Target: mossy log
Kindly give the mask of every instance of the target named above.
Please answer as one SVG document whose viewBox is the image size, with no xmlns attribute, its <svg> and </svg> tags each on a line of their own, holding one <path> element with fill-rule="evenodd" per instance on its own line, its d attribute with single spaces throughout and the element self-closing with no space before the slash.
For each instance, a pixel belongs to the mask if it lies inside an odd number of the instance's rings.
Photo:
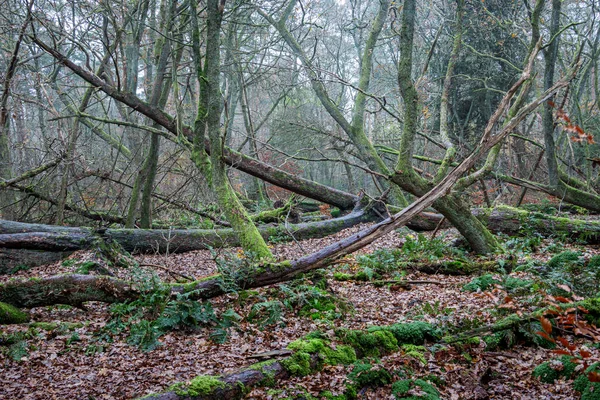
<svg viewBox="0 0 600 400">
<path fill-rule="evenodd" d="M 524 233 L 522 232 L 532 231 L 543 236 L 564 235 L 573 239 L 582 240 L 589 244 L 596 244 L 600 243 L 600 221 L 596 220 L 584 220 L 568 217 L 559 217 L 537 212 L 531 212 L 521 209 L 505 206 L 500 206 L 493 209 L 476 209 L 472 212 L 486 224 L 489 229 L 494 232 L 500 232 L 509 235 L 519 235 Z"/>
<path fill-rule="evenodd" d="M 29 321 L 29 317 L 26 313 L 11 305 L 6 303 L 0 302 L 0 325 L 5 324 L 17 324 L 24 323 Z"/>
<path fill-rule="evenodd" d="M 81 307 L 84 302 L 91 301 L 97 301 L 109 303 L 123 302 L 137 298 L 140 294 L 133 287 L 131 283 L 110 277 L 72 274 L 67 275 L 59 275 L 43 279 L 35 278 L 23 281 L 10 281 L 0 285 L 0 301 L 21 308 L 28 308 L 58 304 L 63 304 Z"/>
<path fill-rule="evenodd" d="M 86 249 L 98 239 L 111 240 L 122 246 L 124 250 L 133 253 L 148 253 L 161 252 L 178 253 L 211 248 L 216 248 L 239 245 L 238 239 L 231 228 L 213 230 L 203 229 L 157 229 L 153 230 L 133 229 L 111 229 L 95 230 L 88 228 L 65 227 L 49 225 L 20 223 L 12 221 L 0 220 L 0 247 L 11 248 L 60 251 L 80 249 Z M 260 234 L 267 240 L 274 238 L 279 240 L 292 239 L 300 240 L 323 237 L 353 226 L 359 223 L 372 221 L 378 217 L 361 211 L 357 211 L 338 218 L 318 222 L 282 225 L 268 225 L 259 227 Z"/>
<path fill-rule="evenodd" d="M 48 263 L 60 259 L 61 253 L 88 248 L 97 239 L 107 239 L 114 240 L 129 252 L 139 253 L 168 252 L 172 253 L 239 245 L 238 241 L 232 229 L 206 230 L 199 229 L 147 230 L 115 229 L 96 230 L 89 228 L 80 228 L 35 224 L 30 224 L 0 220 L 0 274 L 19 265 L 35 266 L 48 259 Z M 600 243 L 600 221 L 582 220 L 548 215 L 505 206 L 492 209 L 476 209 L 472 212 L 493 232 L 517 235 L 527 231 L 533 231 L 544 236 L 562 234 L 593 244 Z M 260 226 L 259 230 L 264 238 L 282 240 L 293 237 L 298 240 L 321 237 L 329 235 L 362 222 L 374 221 L 378 217 L 361 211 L 357 211 L 338 218 L 308 223 Z M 424 212 L 412 219 L 411 228 L 420 231 L 434 230 L 441 220 L 440 214 Z M 41 250 L 54 253 L 43 254 L 38 252 L 5 252 L 9 248 L 18 249 Z"/>
<path fill-rule="evenodd" d="M 363 356 L 382 356 L 399 350 L 401 344 L 423 344 L 425 340 L 437 338 L 436 333 L 430 324 L 421 322 L 372 327 L 367 330 L 349 330 L 341 329 L 336 332 L 335 340 L 340 343 L 333 345 L 319 332 L 310 334 L 289 344 L 288 349 L 294 351 L 291 356 L 278 360 L 270 360 L 257 363 L 231 374 L 224 376 L 201 375 L 185 383 L 177 383 L 171 386 L 163 393 L 146 395 L 143 400 L 164 400 L 189 399 L 207 400 L 212 399 L 242 399 L 252 388 L 273 385 L 276 381 L 297 376 L 305 376 L 318 372 L 325 365 L 350 365 Z"/>
<path fill-rule="evenodd" d="M 557 308 L 561 310 L 578 309 L 583 309 L 588 312 L 584 313 L 596 319 L 600 318 L 600 298 L 590 298 L 584 300 L 571 303 L 562 303 L 543 308 L 527 314 L 522 315 L 512 314 L 494 323 L 470 330 L 466 332 L 462 332 L 456 335 L 443 338 L 443 342 L 448 343 L 464 342 L 471 338 L 484 334 L 516 329 L 520 326 L 540 319 L 543 315 L 550 319 L 556 314 Z"/>
<path fill-rule="evenodd" d="M 523 209 L 506 206 L 499 206 L 492 209 L 477 208 L 472 210 L 473 214 L 485 224 L 489 230 L 495 233 L 501 233 L 512 236 L 517 236 L 532 231 L 542 236 L 565 235 L 570 238 L 580 240 L 590 244 L 600 244 L 600 220 L 586 220 L 567 217 L 558 217 L 538 212 L 531 212 Z M 418 225 L 425 230 L 433 230 L 442 219 L 441 215 L 433 213 L 421 213 Z M 447 221 L 442 223 L 441 228 L 447 228 L 451 226 Z"/>
</svg>

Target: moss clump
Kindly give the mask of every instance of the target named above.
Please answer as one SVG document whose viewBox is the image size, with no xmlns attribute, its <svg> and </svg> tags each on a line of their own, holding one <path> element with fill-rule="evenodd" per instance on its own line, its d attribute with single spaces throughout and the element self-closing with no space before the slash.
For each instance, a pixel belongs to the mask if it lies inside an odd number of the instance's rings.
<svg viewBox="0 0 600 400">
<path fill-rule="evenodd" d="M 379 356 L 382 354 L 390 353 L 398 349 L 398 341 L 390 331 L 381 329 L 365 333 L 365 332 L 350 330 L 342 330 L 338 331 L 338 335 L 343 342 L 350 345 L 362 355 L 367 356 Z"/>
<path fill-rule="evenodd" d="M 384 368 L 374 367 L 372 364 L 357 360 L 352 371 L 348 376 L 348 377 L 356 388 L 360 388 L 368 386 L 376 387 L 377 386 L 382 386 L 390 383 L 392 379 L 391 374 Z"/>
<path fill-rule="evenodd" d="M 357 358 L 355 350 L 351 346 L 343 345 L 339 345 L 335 349 L 329 348 L 324 349 L 325 363 L 331 365 L 347 365 L 351 364 L 356 361 Z"/>
<path fill-rule="evenodd" d="M 17 324 L 24 323 L 29 321 L 29 317 L 26 313 L 11 305 L 6 303 L 0 302 L 0 324 Z"/>
<path fill-rule="evenodd" d="M 406 323 L 402 323 L 394 324 L 388 327 L 370 327 L 368 332 L 387 331 L 391 332 L 399 344 L 411 344 L 420 345 L 424 343 L 426 339 L 438 339 L 439 335 L 435 328 L 430 324 L 425 322 L 417 321 L 418 322 Z"/>
<path fill-rule="evenodd" d="M 541 364 L 534 369 L 533 376 L 539 379 L 544 383 L 554 383 L 559 377 L 571 378 L 575 372 L 576 364 L 572 362 L 572 357 L 568 356 L 564 356 Z"/>
<path fill-rule="evenodd" d="M 392 386 L 392 393 L 396 399 L 406 399 L 415 400 L 419 399 L 434 400 L 440 400 L 440 395 L 437 389 L 429 383 L 420 379 L 414 380 L 403 380 L 395 382 Z M 416 390 L 420 391 L 420 394 L 413 394 Z"/>
<path fill-rule="evenodd" d="M 281 362 L 284 367 L 291 375 L 298 376 L 305 376 L 310 374 L 312 370 L 311 365 L 311 355 L 307 353 L 303 352 L 296 352 L 290 357 L 286 359 Z"/>
<path fill-rule="evenodd" d="M 339 272 L 335 272 L 333 276 L 334 280 L 341 281 L 348 281 L 353 279 L 353 275 L 351 274 Z"/>
<path fill-rule="evenodd" d="M 49 332 L 55 330 L 61 325 L 57 323 L 39 322 L 35 322 L 30 324 L 30 327 L 34 328 L 38 328 Z"/>
<path fill-rule="evenodd" d="M 324 364 L 331 365 L 345 365 L 352 364 L 356 359 L 356 353 L 353 347 L 345 345 L 342 345 L 334 347 L 329 346 L 328 341 L 318 337 L 322 337 L 320 333 L 313 333 L 302 339 L 296 340 L 288 345 L 288 349 L 293 350 L 298 354 L 303 353 L 310 355 L 313 354 L 319 354 L 319 367 Z"/>
<path fill-rule="evenodd" d="M 463 286 L 463 290 L 471 292 L 484 291 L 490 289 L 494 285 L 499 284 L 502 282 L 496 279 L 492 274 L 486 274 L 479 277 L 474 278 L 468 283 Z"/>
<path fill-rule="evenodd" d="M 494 324 L 494 331 L 498 331 L 497 332 L 505 330 L 512 329 L 517 326 L 521 323 L 521 319 L 518 315 L 514 314 L 512 314 Z"/>
<path fill-rule="evenodd" d="M 225 388 L 227 384 L 215 376 L 201 375 L 191 380 L 188 384 L 180 383 L 176 384 L 170 387 L 169 390 L 173 391 L 180 396 L 200 396 L 212 394 L 215 389 Z"/>
<path fill-rule="evenodd" d="M 515 333 L 511 330 L 507 330 L 494 333 L 490 335 L 483 337 L 483 340 L 486 345 L 486 351 L 493 351 L 499 349 L 507 349 L 512 347 L 516 342 L 516 337 Z M 537 334 L 532 338 L 539 337 Z"/>
<path fill-rule="evenodd" d="M 311 338 L 309 339 L 299 339 L 295 341 L 290 343 L 287 347 L 288 349 L 293 350 L 297 352 L 303 352 L 311 354 L 321 352 L 325 349 L 326 345 L 324 340 L 315 338 Z"/>
<path fill-rule="evenodd" d="M 427 349 L 423 346 L 411 344 L 404 344 L 401 346 L 405 356 L 413 358 L 417 360 L 423 365 L 427 365 L 427 361 L 424 354 Z"/>
</svg>

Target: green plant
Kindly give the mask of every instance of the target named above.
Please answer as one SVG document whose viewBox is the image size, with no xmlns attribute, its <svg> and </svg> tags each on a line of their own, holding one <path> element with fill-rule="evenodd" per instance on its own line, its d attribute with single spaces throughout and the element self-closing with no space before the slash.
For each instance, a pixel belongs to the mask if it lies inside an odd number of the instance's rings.
<svg viewBox="0 0 600 400">
<path fill-rule="evenodd" d="M 423 365 L 427 365 L 427 361 L 424 354 L 427 349 L 423 346 L 411 344 L 403 344 L 401 347 L 403 351 L 406 356 L 411 357 L 419 361 Z"/>
<path fill-rule="evenodd" d="M 425 302 L 421 304 L 420 309 L 416 310 L 417 315 L 428 315 L 436 317 L 444 315 L 446 316 L 452 314 L 454 310 L 451 308 L 443 307 L 439 300 L 434 301 L 436 302 Z"/>
<path fill-rule="evenodd" d="M 545 383 L 554 383 L 560 376 L 569 379 L 574 375 L 577 365 L 577 364 L 573 362 L 573 357 L 564 355 L 557 359 L 542 363 L 535 368 L 532 375 Z"/>
<path fill-rule="evenodd" d="M 161 335 L 161 331 L 159 327 L 151 321 L 145 320 L 140 320 L 139 322 L 130 324 L 129 336 L 127 342 L 138 347 L 144 351 L 150 351 L 160 346 L 158 339 Z"/>
<path fill-rule="evenodd" d="M 392 393 L 396 399 L 404 399 L 415 400 L 419 399 L 432 400 L 439 400 L 440 396 L 439 391 L 434 386 L 422 379 L 417 379 L 415 380 L 402 380 L 395 382 L 392 386 Z"/>
<path fill-rule="evenodd" d="M 390 383 L 392 378 L 391 374 L 379 364 L 375 363 L 376 364 L 366 361 L 360 360 L 355 362 L 353 370 L 348 376 L 349 379 L 355 387 L 360 388 L 368 386 L 374 386 L 372 387 L 382 386 Z"/>
<path fill-rule="evenodd" d="M 1 351 L 5 352 L 13 361 L 20 361 L 24 357 L 26 357 L 29 353 L 29 347 L 27 343 L 27 339 L 34 338 L 39 332 L 35 329 L 30 329 L 24 332 L 17 332 L 9 334 L 0 334 L 0 346 L 7 347 Z"/>
<path fill-rule="evenodd" d="M 142 275 L 136 279 L 141 279 L 139 290 L 143 293 L 137 300 L 130 302 L 113 304 L 110 309 L 111 318 L 99 335 L 99 339 L 111 340 L 111 336 L 125 331 L 129 332 L 128 343 L 137 346 L 144 351 L 151 351 L 160 345 L 158 339 L 166 332 L 177 329 L 195 329 L 201 327 L 212 327 L 211 338 L 218 343 L 226 340 L 229 328 L 241 320 L 241 317 L 231 310 L 227 310 L 220 317 L 216 315 L 210 302 L 199 302 L 191 299 L 192 292 L 177 295 L 174 299 L 170 297 L 170 289 L 159 284 L 153 275 L 149 276 Z"/>
<path fill-rule="evenodd" d="M 28 266 L 23 264 L 19 264 L 11 269 L 9 272 L 9 274 L 15 274 L 21 271 L 28 271 L 31 267 Z"/>
<path fill-rule="evenodd" d="M 556 295 L 565 296 L 569 296 L 571 290 L 578 295 L 585 297 L 592 297 L 597 295 L 600 284 L 600 256 L 596 255 L 587 260 L 580 252 L 572 251 L 565 251 L 555 256 L 546 263 L 546 267 L 543 272 L 542 277 L 551 288 L 550 293 Z M 570 290 L 564 288 L 569 286 Z"/>
<path fill-rule="evenodd" d="M 76 259 L 67 259 L 62 262 L 62 266 L 67 267 L 73 266 L 77 261 Z"/>
<path fill-rule="evenodd" d="M 11 359 L 15 361 L 20 361 L 22 358 L 26 357 L 29 353 L 29 349 L 27 344 L 24 340 L 20 340 L 13 344 L 8 348 L 8 354 Z"/>
<path fill-rule="evenodd" d="M 480 291 L 484 291 L 490 289 L 495 285 L 501 283 L 501 281 L 491 274 L 486 274 L 481 276 L 474 278 L 468 283 L 463 286 L 463 290 L 473 292 Z"/>
<path fill-rule="evenodd" d="M 337 318 L 341 318 L 351 310 L 350 304 L 319 287 L 315 282 L 304 279 L 299 279 L 287 284 L 283 284 L 279 285 L 277 290 L 270 292 L 270 296 L 257 296 L 261 300 L 253 305 L 248 316 L 249 321 L 258 323 L 262 327 L 278 323 L 282 323 L 281 318 L 285 310 L 297 310 L 299 315 L 308 317 L 314 320 L 332 320 Z"/>
</svg>

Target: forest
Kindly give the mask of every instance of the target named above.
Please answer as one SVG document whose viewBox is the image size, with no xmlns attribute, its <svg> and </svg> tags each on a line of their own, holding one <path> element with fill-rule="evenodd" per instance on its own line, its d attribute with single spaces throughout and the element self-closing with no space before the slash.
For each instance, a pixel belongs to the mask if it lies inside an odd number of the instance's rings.
<svg viewBox="0 0 600 400">
<path fill-rule="evenodd" d="M 315 400 L 388 399 L 600 399 L 600 1 L 589 0 L 0 0 L 0 399 L 292 399 Z"/>
</svg>

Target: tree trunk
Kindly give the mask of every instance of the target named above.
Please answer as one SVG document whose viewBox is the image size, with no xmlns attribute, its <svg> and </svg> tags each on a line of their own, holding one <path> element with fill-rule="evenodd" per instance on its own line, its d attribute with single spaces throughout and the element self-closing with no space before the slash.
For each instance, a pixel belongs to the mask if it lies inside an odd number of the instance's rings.
<svg viewBox="0 0 600 400">
<path fill-rule="evenodd" d="M 54 262 L 69 255 L 72 251 L 91 248 L 100 240 L 114 241 L 127 251 L 135 253 L 178 253 L 230 246 L 239 246 L 240 242 L 232 229 L 205 230 L 201 229 L 166 229 L 150 230 L 110 229 L 95 231 L 90 228 L 76 228 L 37 224 L 30 224 L 0 220 L 0 274 L 8 273 L 18 265 L 35 266 Z M 315 222 L 272 226 L 262 226 L 258 228 L 261 236 L 266 240 L 273 239 L 284 240 L 288 239 L 303 240 L 311 238 L 318 238 L 333 234 L 357 224 L 372 221 L 378 218 L 375 214 L 368 214 L 361 210 L 339 218 Z M 429 221 L 423 225 L 432 226 Z"/>
<path fill-rule="evenodd" d="M 228 246 L 236 246 L 240 244 L 232 229 L 206 230 L 191 229 L 153 230 L 108 229 L 99 234 L 88 228 L 73 228 L 48 225 L 29 224 L 0 220 L 0 244 L 4 249 L 0 251 L 0 274 L 7 273 L 19 265 L 34 266 L 51 263 L 69 255 L 72 251 L 89 248 L 100 237 L 114 241 L 128 251 L 138 253 L 176 253 Z M 473 209 L 472 214 L 492 232 L 516 236 L 531 231 L 546 237 L 561 235 L 591 244 L 600 244 L 600 222 L 553 216 L 505 206 L 492 209 Z M 377 215 L 355 212 L 340 218 L 308 223 L 272 226 L 259 226 L 259 231 L 265 240 L 276 238 L 280 240 L 293 237 L 297 240 L 322 237 L 330 235 L 357 224 L 377 220 Z M 422 213 L 413 219 L 409 226 L 418 231 L 433 231 L 440 222 L 442 215 L 430 213 Z M 451 225 L 447 222 L 443 227 L 447 228 Z"/>
</svg>

